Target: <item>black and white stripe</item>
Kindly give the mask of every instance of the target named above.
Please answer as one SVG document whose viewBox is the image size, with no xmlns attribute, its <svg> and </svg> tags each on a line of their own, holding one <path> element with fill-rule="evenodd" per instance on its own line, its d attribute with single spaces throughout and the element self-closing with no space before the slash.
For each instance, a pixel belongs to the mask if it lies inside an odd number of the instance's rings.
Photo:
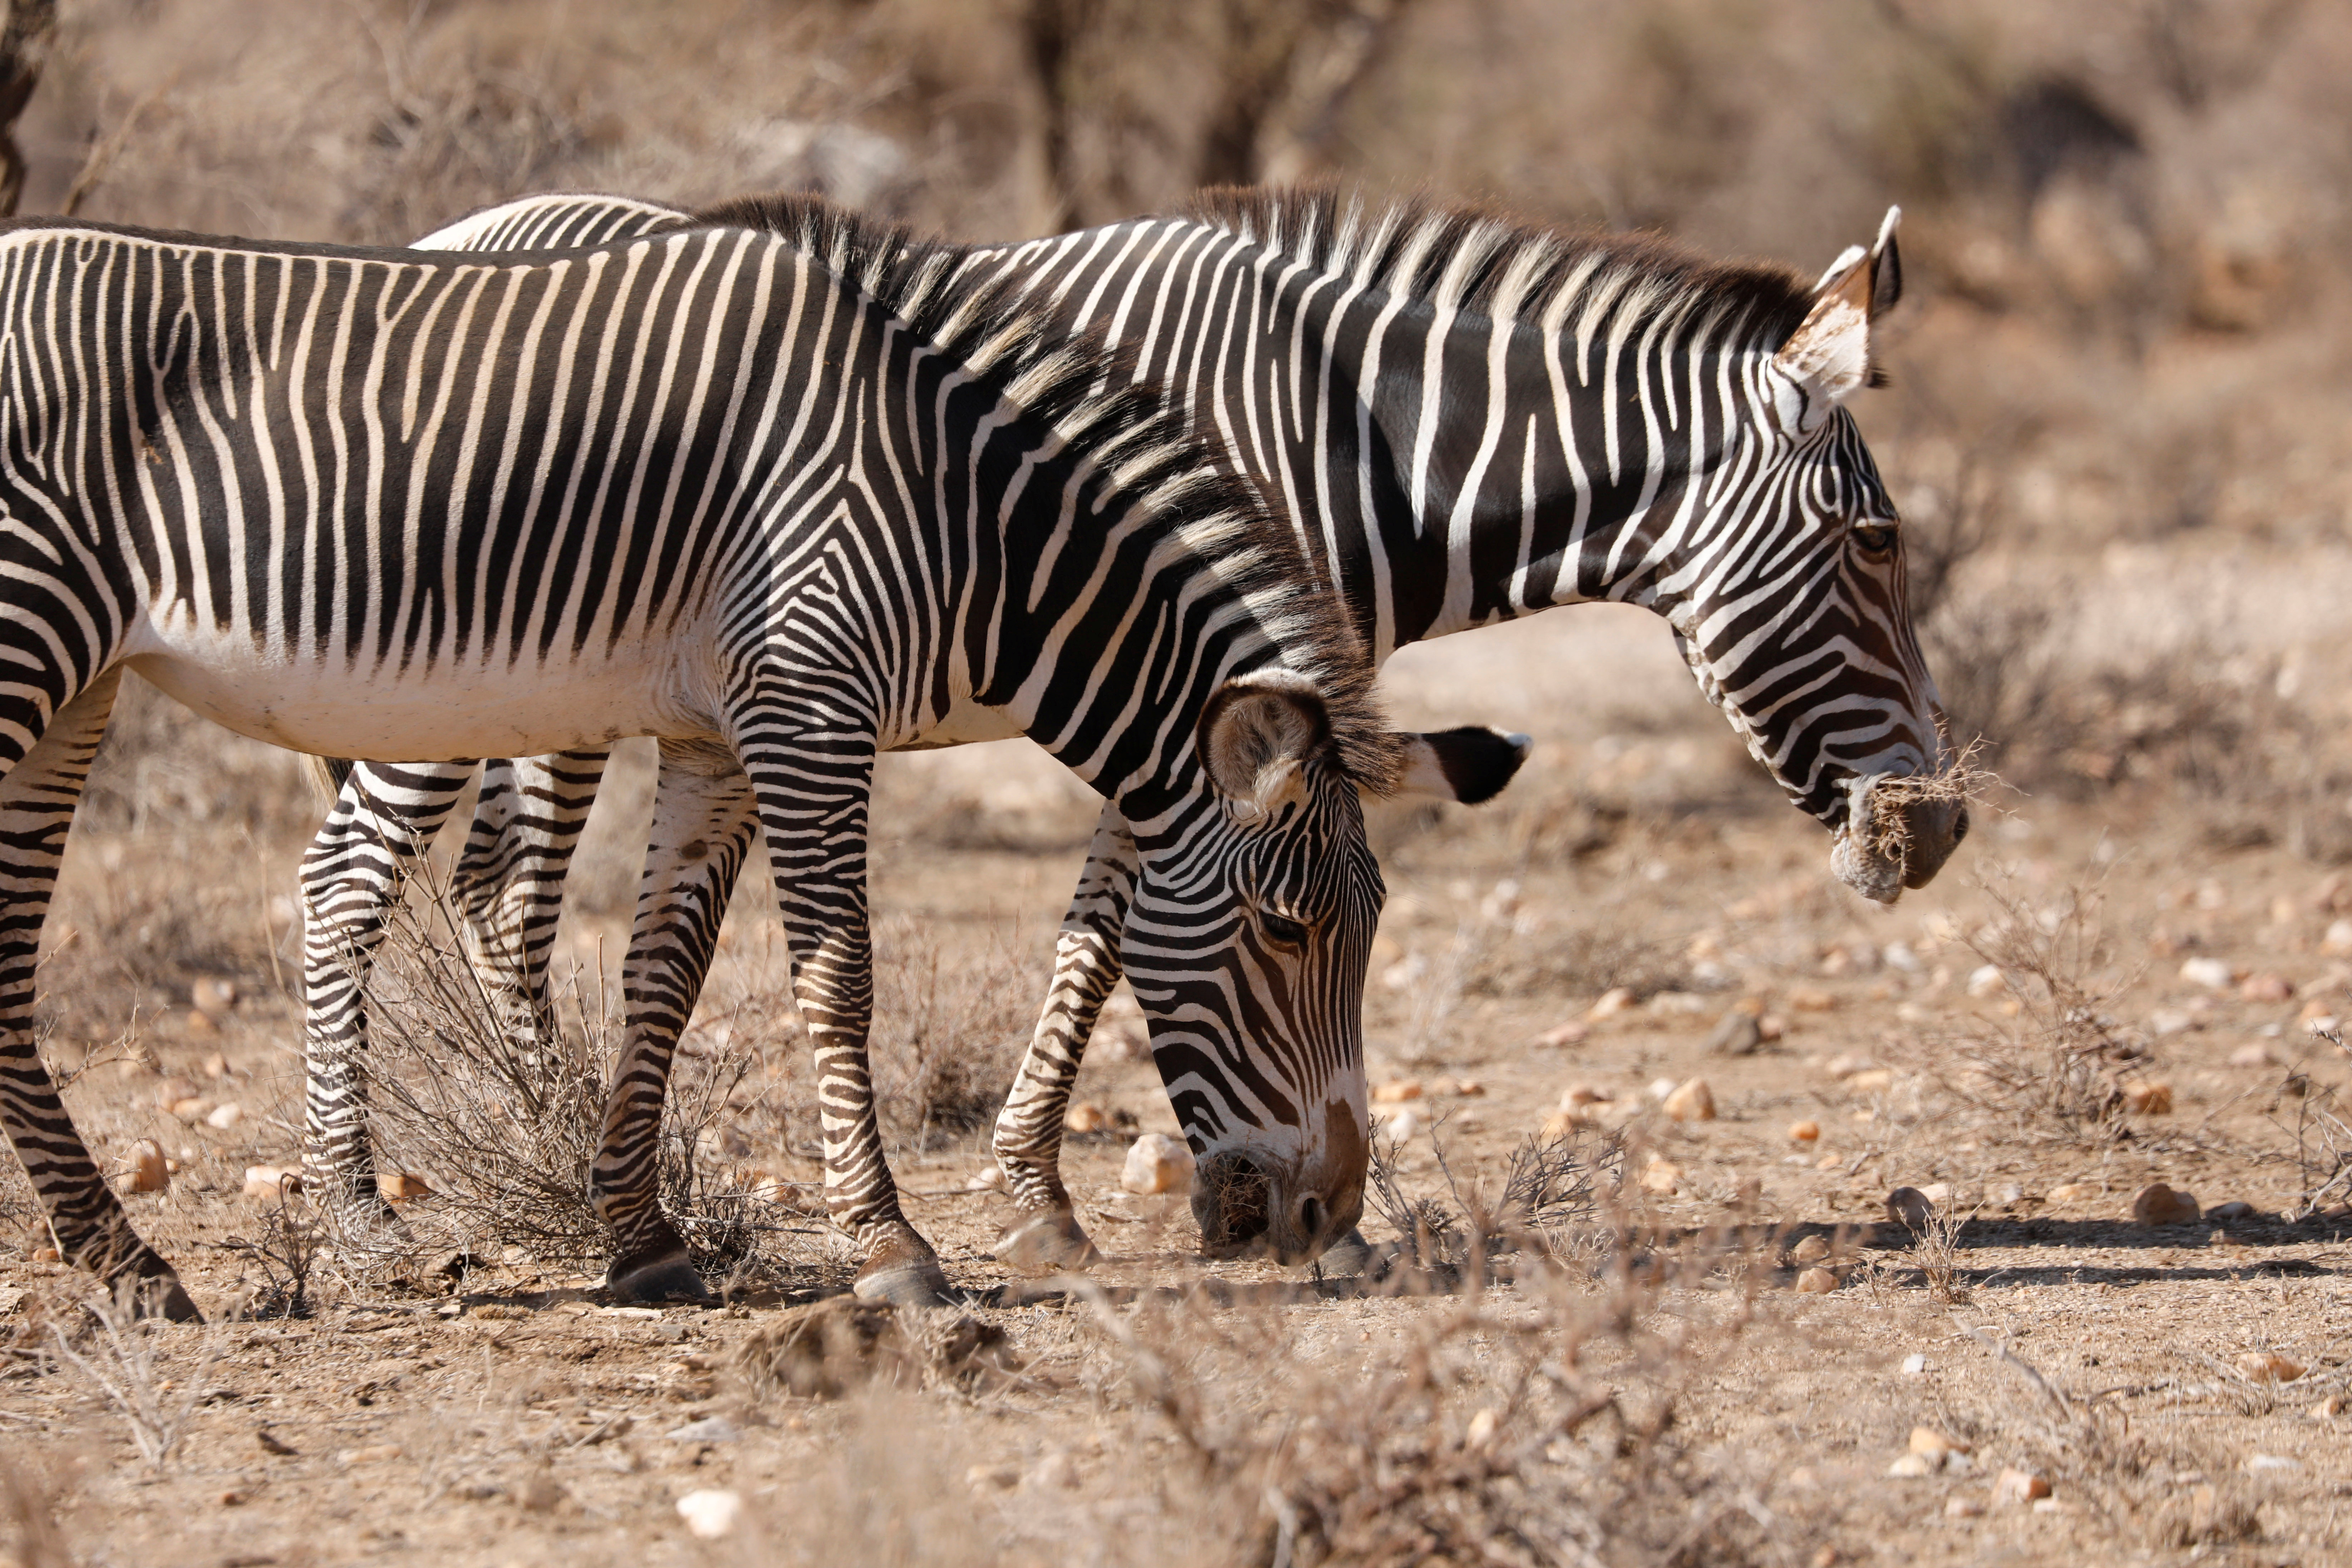
<svg viewBox="0 0 2352 1568">
<path fill-rule="evenodd" d="M 903 1219 L 877 1136 L 864 1048 L 872 988 L 865 893 L 866 812 L 874 752 L 951 725 L 1028 733 L 1120 805 L 1142 867 L 1134 908 L 1153 935 L 1128 954 L 1163 1062 L 1181 1064 L 1228 1120 L 1193 1133 L 1263 1188 L 1262 1229 L 1284 1253 L 1307 1253 L 1355 1216 L 1364 1175 L 1359 992 L 1380 896 L 1356 795 L 1397 784 L 1402 747 L 1378 719 L 1360 646 L 1250 487 L 1220 477 L 1150 394 L 1103 388 L 1099 353 L 1054 345 L 943 254 L 826 210 L 740 209 L 738 222 L 516 261 L 268 245 L 61 223 L 0 226 L 0 496 L 9 519 L 0 650 L 0 1116 L 69 1258 L 160 1285 L 167 1310 L 192 1311 L 168 1266 L 139 1239 L 59 1104 L 30 1030 L 36 944 L 74 805 L 123 667 L 233 729 L 304 752 L 381 759 L 550 753 L 651 733 L 678 773 L 726 778 L 704 820 L 764 833 L 818 1066 L 830 1205 L 863 1249 L 862 1291 L 935 1300 L 944 1284 L 929 1246 Z M 598 1170 L 597 1196 L 624 1248 L 615 1271 L 641 1280 L 685 1270 L 683 1249 L 627 1170 Z M 676 1019 L 636 1012 L 611 1118 L 626 1123 L 666 1067 Z M 1299 1120 L 1244 1123 L 1233 1106 Z M 632 997 L 664 993 L 633 970 Z"/>
</svg>

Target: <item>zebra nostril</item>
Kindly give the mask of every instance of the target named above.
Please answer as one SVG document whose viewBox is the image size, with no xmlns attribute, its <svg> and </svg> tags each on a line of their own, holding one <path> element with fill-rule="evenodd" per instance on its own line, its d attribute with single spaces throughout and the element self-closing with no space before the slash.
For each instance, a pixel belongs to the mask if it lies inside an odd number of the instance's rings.
<svg viewBox="0 0 2352 1568">
<path fill-rule="evenodd" d="M 1969 809 L 1963 805 L 1958 810 L 1954 820 L 1951 834 L 1951 842 L 1956 846 L 1965 839 L 1970 828 L 1970 818 Z"/>
</svg>

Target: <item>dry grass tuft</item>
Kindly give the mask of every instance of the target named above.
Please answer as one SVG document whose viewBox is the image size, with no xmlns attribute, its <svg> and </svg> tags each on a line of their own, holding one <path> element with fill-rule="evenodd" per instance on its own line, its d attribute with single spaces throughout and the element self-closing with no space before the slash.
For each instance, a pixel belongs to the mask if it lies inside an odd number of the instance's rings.
<svg viewBox="0 0 2352 1568">
<path fill-rule="evenodd" d="M 135 1298 L 139 1281 L 125 1281 L 112 1299 L 98 1298 L 79 1303 L 85 1321 L 74 1333 L 54 1317 L 49 1323 L 52 1352 L 121 1417 L 132 1445 L 150 1466 L 160 1470 L 169 1463 L 207 1392 L 205 1376 L 220 1350 L 217 1323 L 194 1331 L 197 1342 L 192 1364 L 167 1377 L 162 1342 L 174 1332 L 171 1327 L 139 1315 Z"/>
<path fill-rule="evenodd" d="M 869 1384 L 906 1388 L 999 1386 L 1020 1373 L 1021 1362 L 1003 1329 L 966 1316 L 908 1310 L 839 1295 L 785 1313 L 740 1342 L 730 1364 L 753 1402 L 765 1405 L 782 1395 L 835 1399 Z"/>
<path fill-rule="evenodd" d="M 870 1045 L 879 1115 L 886 1135 L 901 1150 L 920 1152 L 963 1138 L 991 1125 L 1005 1100 L 1031 1036 L 1050 974 L 1035 943 L 1023 941 L 1023 929 L 1010 922 L 992 931 L 988 950 L 976 953 L 954 950 L 919 921 L 904 918 L 885 921 L 876 934 L 874 1013 Z"/>
</svg>

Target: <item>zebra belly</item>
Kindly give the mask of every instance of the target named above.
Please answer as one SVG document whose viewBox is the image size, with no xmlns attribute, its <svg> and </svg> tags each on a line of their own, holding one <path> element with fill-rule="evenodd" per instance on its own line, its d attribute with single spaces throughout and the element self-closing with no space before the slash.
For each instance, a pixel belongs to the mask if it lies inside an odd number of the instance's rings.
<svg viewBox="0 0 2352 1568">
<path fill-rule="evenodd" d="M 241 639 L 152 632 L 125 659 L 141 676 L 193 710 L 240 733 L 289 749 L 373 761 L 399 762 L 535 754 L 599 746 L 633 735 L 689 740 L 716 734 L 715 718 L 681 700 L 680 661 L 669 648 L 622 648 L 597 659 L 397 668 L 271 658 Z"/>
</svg>

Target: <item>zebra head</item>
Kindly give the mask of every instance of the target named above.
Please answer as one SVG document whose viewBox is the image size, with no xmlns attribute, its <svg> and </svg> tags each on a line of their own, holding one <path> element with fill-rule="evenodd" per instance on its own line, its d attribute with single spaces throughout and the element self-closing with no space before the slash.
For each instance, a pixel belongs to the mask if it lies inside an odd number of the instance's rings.
<svg viewBox="0 0 2352 1568">
<path fill-rule="evenodd" d="M 1869 338 L 1874 322 L 1900 299 L 1902 276 L 1894 236 L 1900 210 L 1891 208 L 1873 248 L 1850 247 L 1820 280 L 1801 325 L 1769 359 L 1751 363 L 1749 386 L 1761 411 L 1730 444 L 1709 485 L 1739 513 L 1706 546 L 1666 610 L 1683 653 L 1700 684 L 1793 800 L 1833 831 L 1832 870 L 1851 888 L 1882 903 L 1930 881 L 1969 829 L 1968 811 L 1948 776 L 1952 760 L 1936 687 L 1924 664 L 1907 606 L 1900 518 L 1843 402 L 1875 378 Z"/>
<path fill-rule="evenodd" d="M 1153 1055 L 1199 1167 L 1192 1204 L 1207 1250 L 1223 1255 L 1262 1245 L 1286 1261 L 1314 1258 L 1357 1222 L 1362 1208 L 1369 1150 L 1361 1022 L 1362 990 L 1385 888 L 1365 836 L 1360 793 L 1476 801 L 1496 794 L 1525 757 L 1527 738 L 1475 729 L 1393 738 L 1382 769 L 1367 768 L 1334 729 L 1332 706 L 1313 679 L 1276 666 L 1229 679 L 1210 698 L 1197 726 L 1201 786 L 1177 831 L 1134 825 L 1141 870 L 1123 939 L 1126 971 L 1150 1024 Z"/>
</svg>

